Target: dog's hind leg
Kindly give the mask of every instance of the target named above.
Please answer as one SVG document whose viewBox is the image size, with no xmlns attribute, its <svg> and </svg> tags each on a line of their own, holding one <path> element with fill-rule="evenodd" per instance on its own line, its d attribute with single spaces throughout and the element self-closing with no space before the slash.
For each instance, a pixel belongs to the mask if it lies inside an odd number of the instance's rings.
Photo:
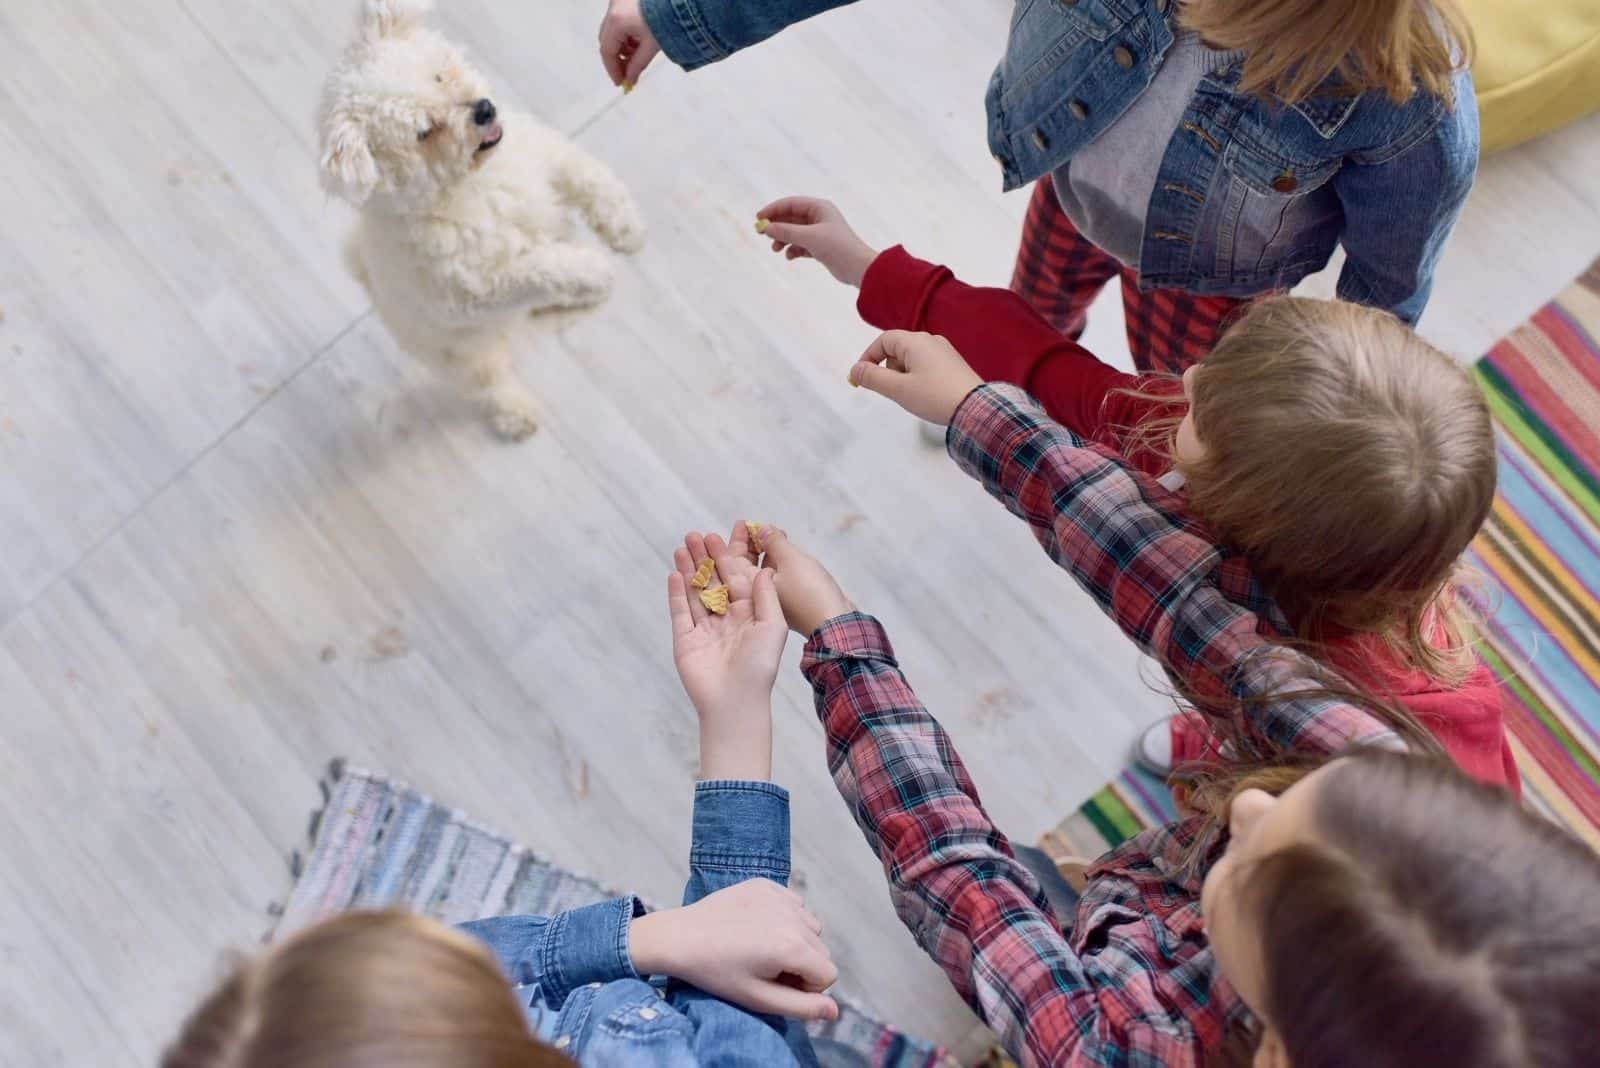
<svg viewBox="0 0 1600 1068">
<path fill-rule="evenodd" d="M 522 441 L 537 430 L 537 406 L 531 393 L 513 370 L 511 351 L 503 335 L 478 348 L 449 352 L 445 358 L 450 370 L 477 394 L 493 429 L 498 436 L 509 441 Z"/>
</svg>

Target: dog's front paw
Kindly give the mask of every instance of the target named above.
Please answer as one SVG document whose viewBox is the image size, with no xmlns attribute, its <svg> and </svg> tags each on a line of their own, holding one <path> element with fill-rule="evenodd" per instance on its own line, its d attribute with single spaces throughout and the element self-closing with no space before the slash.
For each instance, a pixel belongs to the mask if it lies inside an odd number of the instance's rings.
<svg viewBox="0 0 1600 1068">
<path fill-rule="evenodd" d="M 538 428 L 536 405 L 531 395 L 522 387 L 506 385 L 493 389 L 487 399 L 487 407 L 490 423 L 496 435 L 507 441 L 520 442 L 531 436 Z"/>
<path fill-rule="evenodd" d="M 598 220 L 595 230 L 611 249 L 619 253 L 630 254 L 638 252 L 645 246 L 646 226 L 637 206 L 630 201 L 624 201 L 615 205 L 612 212 Z"/>
</svg>

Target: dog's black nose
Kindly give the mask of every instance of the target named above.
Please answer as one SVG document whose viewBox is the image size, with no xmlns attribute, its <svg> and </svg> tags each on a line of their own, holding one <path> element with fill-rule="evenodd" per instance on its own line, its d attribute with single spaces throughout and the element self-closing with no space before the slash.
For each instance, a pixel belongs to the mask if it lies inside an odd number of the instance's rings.
<svg viewBox="0 0 1600 1068">
<path fill-rule="evenodd" d="M 473 118 L 476 124 L 480 126 L 487 126 L 494 122 L 497 114 L 495 106 L 491 100 L 486 98 L 478 100 L 474 106 Z"/>
</svg>

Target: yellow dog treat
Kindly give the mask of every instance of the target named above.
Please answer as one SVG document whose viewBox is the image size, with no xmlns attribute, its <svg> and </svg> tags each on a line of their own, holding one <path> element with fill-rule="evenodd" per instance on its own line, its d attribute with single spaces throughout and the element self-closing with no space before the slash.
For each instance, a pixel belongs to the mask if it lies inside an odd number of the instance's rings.
<svg viewBox="0 0 1600 1068">
<path fill-rule="evenodd" d="M 718 586 L 701 590 L 699 596 L 704 607 L 713 614 L 721 616 L 727 614 L 729 610 L 729 591 L 727 586 Z"/>
<path fill-rule="evenodd" d="M 696 572 L 690 581 L 691 587 L 698 590 L 703 590 L 708 586 L 716 566 L 714 560 L 708 556 L 699 566 Z"/>
<path fill-rule="evenodd" d="M 758 218 L 755 224 L 755 229 L 758 234 L 762 234 L 766 233 L 770 225 L 770 220 L 763 218 Z"/>
<path fill-rule="evenodd" d="M 757 522 L 747 521 L 745 525 L 751 544 L 759 550 L 761 546 L 761 532 L 763 528 L 763 524 Z"/>
</svg>

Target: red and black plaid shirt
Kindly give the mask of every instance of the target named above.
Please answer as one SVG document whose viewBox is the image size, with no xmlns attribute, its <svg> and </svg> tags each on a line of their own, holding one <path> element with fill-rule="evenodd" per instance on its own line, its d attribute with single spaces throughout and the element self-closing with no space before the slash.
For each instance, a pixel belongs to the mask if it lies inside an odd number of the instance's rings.
<svg viewBox="0 0 1600 1068">
<path fill-rule="evenodd" d="M 1025 1065 L 1175 1066 L 1203 1063 L 1246 1010 L 1215 968 L 1200 916 L 1198 880 L 1181 863 L 1200 830 L 1195 820 L 1150 829 L 1105 856 L 1091 870 L 1070 937 L 1058 930 L 1034 877 L 1014 859 L 1006 837 L 992 825 L 950 740 L 912 692 L 877 621 L 853 613 L 824 624 L 808 642 L 802 667 L 815 692 L 835 783 L 883 864 L 898 914 L 967 1000 Z M 1309 680 L 1296 654 L 1273 646 L 1271 627 L 1217 590 L 1217 548 L 1185 529 L 1175 497 L 1107 448 L 1085 445 L 1014 387 L 990 385 L 973 392 L 957 413 L 950 440 L 951 454 L 1013 512 L 1028 521 L 1048 553 L 1075 576 L 1138 643 L 1182 679 L 1219 683 L 1241 698 L 1294 691 Z M 1358 744 L 1397 744 L 1392 731 L 1356 708 L 1328 698 L 1241 703 L 1248 730 L 1290 748 L 1332 754 Z"/>
</svg>

